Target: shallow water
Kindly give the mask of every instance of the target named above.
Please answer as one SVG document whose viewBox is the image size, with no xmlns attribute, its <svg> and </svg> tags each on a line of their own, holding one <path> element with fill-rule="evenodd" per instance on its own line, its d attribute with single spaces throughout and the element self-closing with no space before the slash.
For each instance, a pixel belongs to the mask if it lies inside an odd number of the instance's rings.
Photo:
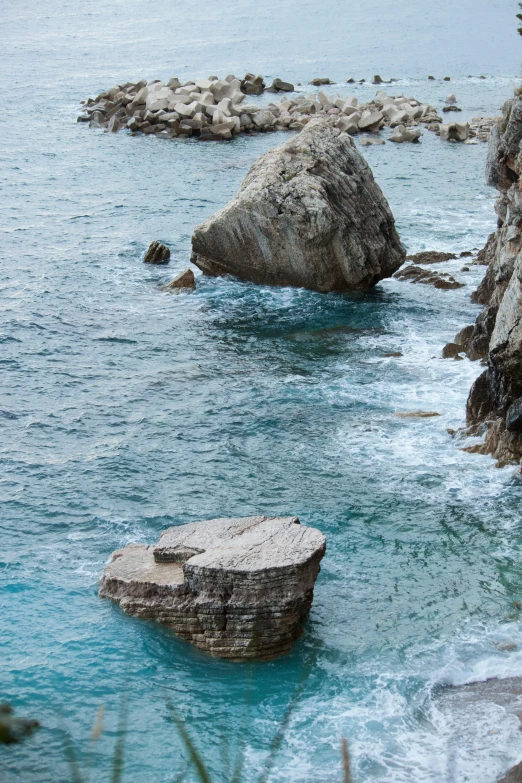
<svg viewBox="0 0 522 783">
<path fill-rule="evenodd" d="M 164 294 L 158 287 L 187 265 L 192 227 L 231 198 L 254 159 L 286 137 L 271 133 L 213 145 L 104 134 L 75 123 L 79 101 L 120 80 L 249 71 L 306 82 L 315 75 L 400 78 L 394 90 L 440 106 L 449 89 L 456 92 L 465 117 L 496 113 L 517 83 L 520 47 L 512 2 L 441 3 L 423 8 L 374 0 L 361 8 L 338 3 L 264 3 L 262 10 L 247 0 L 202 9 L 200 4 L 50 0 L 40 8 L 16 0 L 3 10 L 1 221 L 0 345 L 1 563 L 1 695 L 44 725 L 37 737 L 0 753 L 2 781 L 36 783 L 70 781 L 61 727 L 67 725 L 79 754 L 85 751 L 97 708 L 106 705 L 106 731 L 93 747 L 98 781 L 107 779 L 122 692 L 127 694 L 130 719 L 124 783 L 173 781 L 184 759 L 166 701 L 176 704 L 218 780 L 222 778 L 223 732 L 235 750 L 244 746 L 247 780 L 254 779 L 290 698 L 305 676 L 306 684 L 272 775 L 275 782 L 340 780 L 340 738 L 349 738 L 356 781 L 489 782 L 522 756 L 522 737 L 515 717 L 486 703 L 466 716 L 444 709 L 435 696 L 438 685 L 522 674 L 522 651 L 500 652 L 495 644 L 507 640 L 521 644 L 520 479 L 514 468 L 495 469 L 491 458 L 466 454 L 446 432 L 463 424 L 466 395 L 479 365 L 440 359 L 442 345 L 479 312 L 468 297 L 484 270 L 461 271 L 462 259 L 441 266 L 468 285 L 453 292 L 388 280 L 366 295 L 327 295 L 200 278 L 192 296 Z M 97 595 L 97 580 L 111 551 L 131 541 L 152 542 L 166 526 L 213 516 L 292 513 L 326 533 L 329 542 L 306 632 L 289 657 L 250 668 L 210 659 L 155 625 L 127 617 Z M 426 131 L 419 146 L 389 145 L 364 149 L 409 250 L 479 248 L 494 226 L 494 192 L 482 183 L 486 146 L 448 146 Z M 165 240 L 173 250 L 170 268 L 146 269 L 140 259 L 151 239 Z M 334 90 L 370 98 L 374 87 L 341 85 Z M 441 413 L 430 419 L 399 418 L 394 414 L 417 410 Z M 429 73 L 452 76 L 451 84 L 426 81 Z"/>
</svg>

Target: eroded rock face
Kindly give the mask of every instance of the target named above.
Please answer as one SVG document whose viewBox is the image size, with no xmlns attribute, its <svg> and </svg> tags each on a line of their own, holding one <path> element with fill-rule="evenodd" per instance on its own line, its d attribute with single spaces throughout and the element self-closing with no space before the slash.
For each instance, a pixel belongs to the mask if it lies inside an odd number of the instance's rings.
<svg viewBox="0 0 522 783">
<path fill-rule="evenodd" d="M 131 545 L 115 552 L 102 577 L 99 594 L 117 601 L 127 613 L 167 624 L 178 635 L 212 655 L 238 661 L 250 659 L 268 660 L 288 652 L 302 631 L 302 624 L 312 604 L 314 585 L 326 547 L 325 537 L 316 529 L 301 525 L 296 517 L 254 517 L 216 519 L 170 528 L 162 534 L 156 546 Z"/>
<path fill-rule="evenodd" d="M 192 260 L 205 274 L 215 276 L 229 274 L 260 284 L 303 287 L 321 292 L 342 291 L 365 291 L 382 279 L 393 274 L 404 261 L 405 251 L 400 241 L 389 206 L 370 169 L 348 134 L 335 127 L 335 117 L 311 121 L 300 134 L 262 156 L 252 167 L 236 195 L 228 205 L 195 229 L 192 240 Z"/>
<path fill-rule="evenodd" d="M 486 306 L 475 324 L 468 351 L 469 358 L 487 358 L 487 368 L 472 388 L 468 401 L 467 418 L 470 425 L 484 424 L 486 429 L 485 450 L 500 460 L 519 459 L 522 455 L 522 434 L 518 426 L 517 404 L 522 394 L 522 197 L 521 189 L 522 155 L 519 145 L 522 140 L 522 98 L 516 90 L 514 99 L 504 105 L 502 120 L 494 127 L 490 137 L 487 167 L 487 181 L 499 190 L 500 194 L 495 206 L 498 218 L 497 232 L 489 237 L 482 259 L 489 264 L 485 277 L 474 296 L 474 300 Z"/>
</svg>

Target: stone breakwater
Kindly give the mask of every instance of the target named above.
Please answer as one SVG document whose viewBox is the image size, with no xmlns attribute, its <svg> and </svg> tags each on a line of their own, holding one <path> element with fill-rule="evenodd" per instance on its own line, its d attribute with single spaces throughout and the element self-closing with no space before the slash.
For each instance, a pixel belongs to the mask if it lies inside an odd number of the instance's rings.
<svg viewBox="0 0 522 783">
<path fill-rule="evenodd" d="M 253 165 L 235 197 L 222 209 L 194 229 L 191 260 L 207 275 L 216 276 L 230 274 L 259 284 L 303 287 L 320 292 L 365 291 L 380 280 L 393 274 L 404 262 L 405 252 L 398 235 L 390 208 L 369 167 L 349 134 L 340 130 L 335 116 L 314 119 L 299 134 L 261 156 Z"/>
<path fill-rule="evenodd" d="M 235 661 L 272 659 L 290 651 L 293 644 L 302 632 L 302 625 L 312 605 L 314 586 L 326 548 L 325 538 L 319 530 L 299 524 L 298 517 L 255 517 L 215 519 L 171 528 L 163 533 L 155 546 L 133 544 L 114 552 L 101 580 L 99 596 L 114 599 L 126 613 L 166 624 L 179 636 L 212 655 Z"/>
<path fill-rule="evenodd" d="M 337 117 L 338 128 L 353 135 L 363 132 L 373 134 L 384 128 L 392 128 L 391 142 L 416 142 L 421 134 L 421 126 L 440 134 L 442 120 L 434 107 L 402 94 L 390 95 L 380 89 L 372 100 L 360 104 L 355 96 L 328 95 L 323 91 L 307 95 L 288 95 L 292 85 L 276 79 L 269 91 L 285 95 L 280 101 L 263 106 L 248 102 L 247 97 L 265 92 L 263 79 L 249 74 L 242 80 L 231 74 L 224 79 L 213 77 L 182 83 L 175 77 L 165 84 L 161 81 L 129 83 L 117 85 L 84 103 L 84 111 L 78 118 L 78 122 L 88 122 L 90 126 L 112 132 L 125 128 L 134 134 L 153 134 L 163 138 L 184 138 L 195 137 L 201 140 L 228 140 L 241 133 L 289 130 L 300 130 L 315 116 L 327 115 Z M 460 140 L 487 137 L 490 118 L 475 118 L 471 127 L 466 123 L 456 136 Z"/>
<path fill-rule="evenodd" d="M 474 301 L 485 306 L 475 324 L 464 328 L 445 349 L 446 356 L 457 351 L 466 353 L 470 359 L 483 361 L 488 365 L 472 386 L 467 403 L 467 433 L 483 436 L 483 442 L 466 448 L 470 451 L 491 454 L 501 462 L 522 458 L 522 175 L 522 88 L 518 88 L 513 99 L 506 102 L 500 122 L 494 124 L 489 141 L 487 168 L 487 182 L 500 192 L 495 207 L 498 219 L 496 232 L 490 236 L 477 261 L 488 266 L 482 282 L 473 296 Z"/>
</svg>

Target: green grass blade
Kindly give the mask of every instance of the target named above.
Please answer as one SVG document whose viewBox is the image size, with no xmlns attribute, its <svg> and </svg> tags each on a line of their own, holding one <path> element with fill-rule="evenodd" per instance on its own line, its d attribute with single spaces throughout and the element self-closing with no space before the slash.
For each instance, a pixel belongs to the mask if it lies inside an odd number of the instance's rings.
<svg viewBox="0 0 522 783">
<path fill-rule="evenodd" d="M 111 783 L 121 783 L 124 765 L 124 756 L 125 742 L 127 730 L 128 704 L 127 694 L 125 692 L 121 701 L 118 725 L 118 735 L 116 739 L 113 758 L 112 766 Z"/>
<path fill-rule="evenodd" d="M 211 779 L 201 756 L 197 750 L 189 735 L 184 723 L 170 699 L 167 699 L 167 706 L 183 742 L 188 752 L 190 758 L 202 783 L 211 783 Z"/>
<path fill-rule="evenodd" d="M 259 779 L 259 783 L 266 783 L 274 763 L 277 754 L 282 744 L 285 737 L 289 722 L 297 706 L 297 704 L 303 692 L 310 674 L 310 670 L 307 670 L 303 676 L 295 691 L 293 696 L 286 709 L 270 747 L 269 754 L 265 762 L 263 770 Z"/>
</svg>

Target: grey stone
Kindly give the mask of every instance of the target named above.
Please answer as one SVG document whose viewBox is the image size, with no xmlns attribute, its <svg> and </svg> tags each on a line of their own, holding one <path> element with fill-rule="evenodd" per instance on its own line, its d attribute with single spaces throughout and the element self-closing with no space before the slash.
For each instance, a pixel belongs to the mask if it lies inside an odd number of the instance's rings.
<svg viewBox="0 0 522 783">
<path fill-rule="evenodd" d="M 329 85 L 334 83 L 329 78 L 321 77 L 317 77 L 319 78 L 315 78 L 309 83 L 314 86 L 318 86 Z"/>
<path fill-rule="evenodd" d="M 453 123 L 443 124 L 440 127 L 440 138 L 444 140 L 462 142 L 468 139 L 470 128 L 469 123 L 463 123 L 451 122 Z"/>
<path fill-rule="evenodd" d="M 509 407 L 506 414 L 506 429 L 512 432 L 518 432 L 522 431 L 522 397 L 515 400 Z"/>
<path fill-rule="evenodd" d="M 251 168 L 239 191 L 228 205 L 195 229 L 192 240 L 192 261 L 206 274 L 215 276 L 229 274 L 261 284 L 299 286 L 322 292 L 355 290 L 364 291 L 385 277 L 390 276 L 402 263 L 405 253 L 398 236 L 390 209 L 367 164 L 348 135 L 335 127 L 335 118 L 311 120 L 300 134 L 262 156 Z"/>
<path fill-rule="evenodd" d="M 325 538 L 319 530 L 301 525 L 296 517 L 256 517 L 209 520 L 170 528 L 162 534 L 156 546 L 131 545 L 115 552 L 104 571 L 99 590 L 100 596 L 113 599 L 129 614 L 164 623 L 180 636 L 211 655 L 238 661 L 251 659 L 269 660 L 288 652 L 302 632 L 302 624 L 312 604 L 314 586 L 326 546 Z"/>
</svg>

